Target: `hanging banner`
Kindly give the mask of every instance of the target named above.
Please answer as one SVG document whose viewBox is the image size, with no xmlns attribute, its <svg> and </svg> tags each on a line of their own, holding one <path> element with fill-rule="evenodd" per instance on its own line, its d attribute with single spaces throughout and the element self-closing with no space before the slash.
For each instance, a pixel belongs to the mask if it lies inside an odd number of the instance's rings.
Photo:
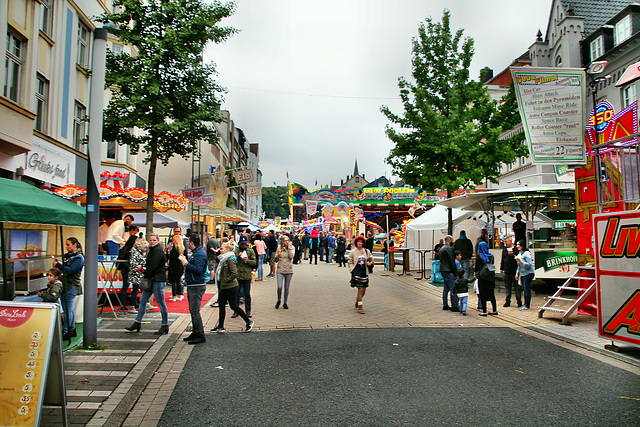
<svg viewBox="0 0 640 427">
<path fill-rule="evenodd" d="M 250 197 L 258 196 L 262 194 L 261 191 L 261 185 L 254 185 L 252 186 L 248 186 L 247 189 L 247 196 Z"/>
<path fill-rule="evenodd" d="M 253 181 L 253 173 L 251 169 L 242 169 L 244 170 L 239 170 L 234 172 L 234 178 L 236 182 L 236 184 L 241 184 Z"/>
<path fill-rule="evenodd" d="M 215 194 L 205 194 L 200 197 L 191 201 L 198 206 L 207 206 L 213 204 L 215 201 Z"/>
<path fill-rule="evenodd" d="M 586 151 L 584 140 L 586 90 L 585 85 L 585 73 L 583 69 L 553 68 L 511 67 L 517 99 L 524 130 L 534 164 L 586 164 Z"/>
<path fill-rule="evenodd" d="M 317 200 L 307 200 L 306 203 L 306 211 L 308 216 L 311 216 L 315 214 L 317 210 L 318 202 Z"/>
<path fill-rule="evenodd" d="M 188 200 L 193 201 L 201 197 L 205 194 L 206 188 L 205 186 L 200 186 L 202 187 L 197 187 L 182 189 L 183 196 L 188 199 Z"/>
<path fill-rule="evenodd" d="M 640 211 L 625 211 L 593 215 L 596 249 L 597 305 L 598 327 L 600 336 L 633 344 L 640 345 L 640 326 L 638 322 L 638 314 L 640 312 L 640 240 Z"/>
</svg>

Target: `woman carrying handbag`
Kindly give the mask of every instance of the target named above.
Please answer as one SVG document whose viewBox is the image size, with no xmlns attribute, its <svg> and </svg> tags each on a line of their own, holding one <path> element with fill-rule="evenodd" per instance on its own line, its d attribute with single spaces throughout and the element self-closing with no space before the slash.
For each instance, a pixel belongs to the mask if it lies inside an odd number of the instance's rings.
<svg viewBox="0 0 640 427">
<path fill-rule="evenodd" d="M 370 251 L 364 248 L 365 240 L 363 236 L 357 236 L 354 241 L 355 248 L 351 250 L 348 262 L 348 266 L 351 273 L 351 286 L 357 288 L 357 296 L 355 306 L 360 314 L 365 314 L 363 306 L 363 298 L 369 285 L 369 273 L 373 266 L 374 260 Z"/>
</svg>

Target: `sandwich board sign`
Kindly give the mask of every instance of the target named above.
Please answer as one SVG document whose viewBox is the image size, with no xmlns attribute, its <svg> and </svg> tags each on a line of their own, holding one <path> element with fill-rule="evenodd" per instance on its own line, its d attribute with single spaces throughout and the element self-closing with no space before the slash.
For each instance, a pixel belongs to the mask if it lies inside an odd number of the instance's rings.
<svg viewBox="0 0 640 427">
<path fill-rule="evenodd" d="M 66 401 L 60 316 L 60 305 L 51 303 L 17 302 L 0 301 L 0 426 L 39 426 L 42 413 L 43 406 L 58 406 L 62 408 L 63 425 L 67 426 Z"/>
</svg>

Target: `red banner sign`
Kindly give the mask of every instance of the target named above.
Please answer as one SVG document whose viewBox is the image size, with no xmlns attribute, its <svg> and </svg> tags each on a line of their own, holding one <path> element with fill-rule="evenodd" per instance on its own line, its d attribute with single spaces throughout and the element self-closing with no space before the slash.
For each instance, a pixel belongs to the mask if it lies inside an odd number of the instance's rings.
<svg viewBox="0 0 640 427">
<path fill-rule="evenodd" d="M 201 197 L 205 194 L 206 188 L 207 187 L 202 186 L 201 187 L 197 187 L 184 189 L 181 190 L 185 198 L 186 198 L 191 201 L 193 201 Z"/>
</svg>

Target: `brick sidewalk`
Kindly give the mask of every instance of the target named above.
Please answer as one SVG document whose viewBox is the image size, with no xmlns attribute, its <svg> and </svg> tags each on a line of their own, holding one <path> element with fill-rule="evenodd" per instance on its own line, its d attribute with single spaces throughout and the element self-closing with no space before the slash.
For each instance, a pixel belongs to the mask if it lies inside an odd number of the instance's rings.
<svg viewBox="0 0 640 427">
<path fill-rule="evenodd" d="M 536 309 L 524 313 L 515 307 L 503 308 L 504 293 L 497 294 L 499 316 L 480 317 L 475 309 L 477 298 L 471 294 L 467 316 L 442 310 L 442 290 L 426 282 L 384 271 L 377 265 L 364 303 L 366 314 L 358 314 L 354 306 L 356 291 L 349 286 L 348 269 L 322 263 L 316 265 L 303 264 L 295 266 L 287 310 L 274 308 L 276 300 L 276 278 L 257 283 L 252 286 L 254 332 L 300 329 L 428 327 L 506 327 L 527 329 L 594 350 L 608 342 L 597 337 L 595 318 L 586 316 L 573 316 L 571 326 L 560 325 L 559 316 L 551 312 L 544 318 L 538 318 Z M 99 341 L 110 348 L 100 352 L 71 351 L 64 353 L 70 425 L 111 426 L 155 426 L 162 415 L 167 402 L 193 347 L 181 340 L 190 325 L 189 315 L 171 316 L 170 334 L 159 337 L 153 334 L 159 325 L 159 312 L 145 315 L 146 322 L 140 334 L 130 334 L 123 330 L 133 319 L 103 319 L 98 332 Z M 216 336 L 207 332 L 217 324 L 218 309 L 204 305 L 202 312 L 207 338 L 205 345 L 215 345 Z M 245 327 L 241 318 L 231 319 L 227 309 L 226 329 L 231 333 L 240 333 Z M 631 357 L 601 350 L 601 352 L 638 367 L 640 356 Z M 42 424 L 55 425 L 55 410 L 50 410 Z M 535 295 L 531 307 L 536 307 L 544 302 L 543 296 Z M 215 286 L 209 286 L 207 292 L 216 292 Z"/>
</svg>

